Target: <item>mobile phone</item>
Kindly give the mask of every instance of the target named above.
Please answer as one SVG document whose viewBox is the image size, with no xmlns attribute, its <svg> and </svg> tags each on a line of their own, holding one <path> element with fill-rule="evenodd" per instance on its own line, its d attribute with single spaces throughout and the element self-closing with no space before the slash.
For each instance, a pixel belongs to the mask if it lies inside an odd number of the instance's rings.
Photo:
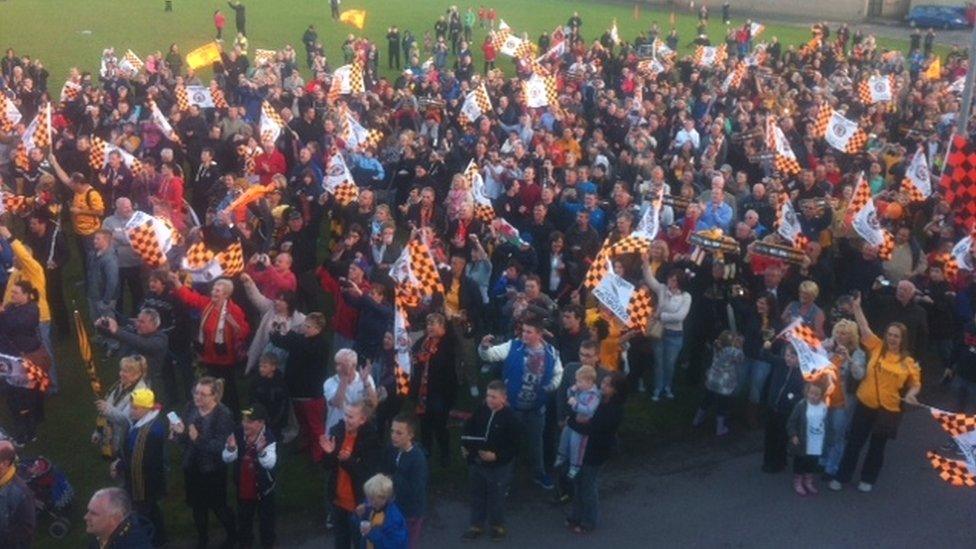
<svg viewBox="0 0 976 549">
<path fill-rule="evenodd" d="M 178 415 L 174 412 L 170 411 L 166 416 L 171 426 L 172 425 L 182 423 L 182 421 Z"/>
</svg>

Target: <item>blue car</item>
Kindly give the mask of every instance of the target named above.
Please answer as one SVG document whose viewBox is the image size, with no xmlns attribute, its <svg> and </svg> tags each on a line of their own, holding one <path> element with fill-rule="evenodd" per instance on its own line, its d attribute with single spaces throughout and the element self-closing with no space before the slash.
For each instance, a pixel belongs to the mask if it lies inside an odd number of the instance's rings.
<svg viewBox="0 0 976 549">
<path fill-rule="evenodd" d="M 970 26 L 967 21 L 964 7 L 957 7 L 926 5 L 914 6 L 910 11 L 907 18 L 910 26 L 920 28 L 955 29 L 964 29 Z"/>
</svg>

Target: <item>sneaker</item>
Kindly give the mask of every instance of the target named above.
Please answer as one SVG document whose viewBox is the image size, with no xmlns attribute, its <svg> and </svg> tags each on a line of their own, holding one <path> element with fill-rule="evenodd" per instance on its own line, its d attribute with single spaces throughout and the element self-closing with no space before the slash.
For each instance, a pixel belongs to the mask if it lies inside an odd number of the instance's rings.
<svg viewBox="0 0 976 549">
<path fill-rule="evenodd" d="M 475 385 L 471 385 L 473 386 L 470 386 L 470 394 L 472 398 L 479 398 L 480 394 L 479 388 Z"/>
<path fill-rule="evenodd" d="M 871 492 L 873 488 L 873 485 L 862 481 L 862 482 L 859 483 L 857 488 L 859 492 L 866 493 Z"/>
<path fill-rule="evenodd" d="M 700 427 L 704 422 L 706 418 L 706 410 L 699 408 L 701 409 L 697 410 L 692 422 L 692 427 Z"/>
<path fill-rule="evenodd" d="M 663 396 L 668 399 L 671 400 L 675 399 L 675 396 L 672 391 L 670 387 L 668 387 L 664 389 Z"/>
<path fill-rule="evenodd" d="M 643 379 L 639 379 L 638 384 L 638 392 L 641 393 L 645 393 L 646 389 L 645 384 Z"/>
<path fill-rule="evenodd" d="M 651 398 L 650 398 L 652 402 L 659 402 L 660 400 L 660 392 L 655 390 L 652 394 Z"/>
<path fill-rule="evenodd" d="M 507 535 L 507 531 L 504 527 L 500 526 L 492 526 L 490 530 L 490 541 L 501 541 L 505 539 Z"/>
<path fill-rule="evenodd" d="M 843 488 L 843 486 L 839 481 L 835 480 L 831 480 L 828 484 L 828 488 L 832 491 L 841 491 Z"/>
<path fill-rule="evenodd" d="M 476 527 L 471 527 L 461 535 L 461 539 L 467 541 L 471 541 L 476 540 L 482 536 L 483 532 L 482 528 Z"/>
<path fill-rule="evenodd" d="M 491 368 L 490 364 L 485 363 L 480 369 L 481 374 L 488 374 L 491 372 Z"/>
<path fill-rule="evenodd" d="M 570 467 L 566 475 L 569 480 L 574 480 L 578 475 L 579 469 L 575 467 Z"/>
<path fill-rule="evenodd" d="M 800 496 L 806 496 L 807 492 L 805 488 L 803 483 L 803 479 L 802 475 L 794 475 L 793 486 L 794 492 Z"/>
<path fill-rule="evenodd" d="M 542 475 L 537 475 L 533 478 L 533 482 L 545 490 L 552 490 L 554 487 L 553 481 L 551 479 L 548 474 L 540 474 Z"/>
</svg>

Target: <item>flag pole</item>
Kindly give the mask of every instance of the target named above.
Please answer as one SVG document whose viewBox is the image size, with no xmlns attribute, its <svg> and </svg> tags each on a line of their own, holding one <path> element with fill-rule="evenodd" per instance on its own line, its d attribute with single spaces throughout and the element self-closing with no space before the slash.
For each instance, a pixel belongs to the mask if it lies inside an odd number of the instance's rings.
<svg viewBox="0 0 976 549">
<path fill-rule="evenodd" d="M 976 60 L 976 25 L 974 25 L 971 35 L 969 50 L 969 54 L 970 66 L 967 72 L 962 97 L 962 103 L 956 128 L 956 135 L 968 135 L 968 123 L 970 116 L 973 99 L 974 85 L 974 81 L 976 81 L 976 67 L 973 66 L 973 60 Z"/>
</svg>

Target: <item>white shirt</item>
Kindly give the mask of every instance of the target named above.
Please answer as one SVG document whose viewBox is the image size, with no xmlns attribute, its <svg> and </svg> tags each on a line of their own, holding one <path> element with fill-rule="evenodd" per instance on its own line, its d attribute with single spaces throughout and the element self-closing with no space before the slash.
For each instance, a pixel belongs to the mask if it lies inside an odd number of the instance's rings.
<svg viewBox="0 0 976 549">
<path fill-rule="evenodd" d="M 333 406 L 333 401 L 337 395 L 340 384 L 338 374 L 336 374 L 326 380 L 323 386 L 323 393 L 326 400 L 326 435 L 344 416 L 344 412 L 342 407 Z M 365 400 L 368 388 L 375 390 L 375 385 L 372 376 L 368 377 L 365 384 L 358 371 L 356 372 L 354 380 L 346 386 L 344 403 L 349 404 L 357 404 Z"/>
<path fill-rule="evenodd" d="M 827 411 L 827 405 L 823 402 L 815 405 L 808 402 L 806 409 L 806 454 L 812 456 L 819 456 L 822 454 L 824 442 Z"/>
</svg>

